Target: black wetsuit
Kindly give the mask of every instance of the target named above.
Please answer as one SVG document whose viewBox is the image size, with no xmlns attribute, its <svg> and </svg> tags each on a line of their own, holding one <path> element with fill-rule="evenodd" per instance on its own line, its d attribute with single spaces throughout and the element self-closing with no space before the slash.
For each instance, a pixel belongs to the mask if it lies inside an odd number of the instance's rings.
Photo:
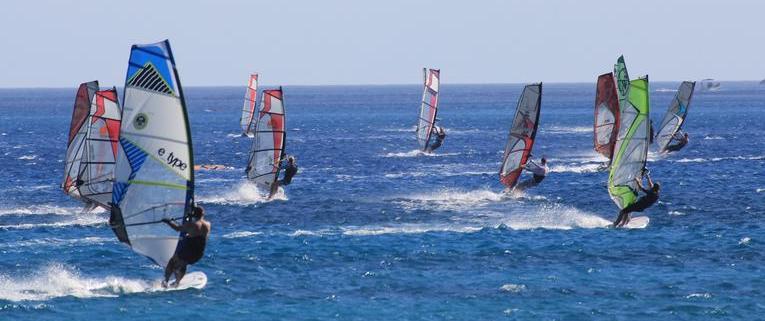
<svg viewBox="0 0 765 321">
<path fill-rule="evenodd" d="M 440 147 L 442 144 L 444 140 L 446 135 L 439 135 L 435 138 L 437 139 L 429 146 L 429 150 L 432 151 L 433 151 Z"/>
<path fill-rule="evenodd" d="M 206 237 L 202 235 L 201 236 L 189 237 L 183 237 L 179 243 L 176 249 L 176 253 L 179 258 L 188 264 L 193 264 L 200 260 L 203 256 L 206 245 Z"/>
<path fill-rule="evenodd" d="M 284 179 L 283 177 L 283 179 L 279 181 L 279 185 L 288 185 L 290 184 L 293 177 L 298 172 L 298 168 L 295 164 L 289 165 L 289 163 L 285 169 Z"/>
<path fill-rule="evenodd" d="M 659 198 L 659 193 L 652 190 L 654 189 L 642 189 L 646 194 L 638 199 L 636 202 L 628 206 L 621 210 L 622 213 L 641 212 L 654 204 Z"/>
<path fill-rule="evenodd" d="M 678 151 L 684 147 L 688 142 L 688 140 L 682 139 L 684 140 L 679 140 L 678 143 L 670 145 L 669 144 L 666 148 L 666 152 L 671 152 Z"/>
</svg>

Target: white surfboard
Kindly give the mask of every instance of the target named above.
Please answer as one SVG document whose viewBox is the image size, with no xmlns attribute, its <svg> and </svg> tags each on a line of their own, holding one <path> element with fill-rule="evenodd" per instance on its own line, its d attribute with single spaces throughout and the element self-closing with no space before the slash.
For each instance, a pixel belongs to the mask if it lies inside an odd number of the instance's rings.
<svg viewBox="0 0 765 321">
<path fill-rule="evenodd" d="M 202 289 L 206 286 L 207 280 L 207 276 L 202 272 L 192 272 L 185 275 L 178 286 L 168 286 L 167 288 L 163 287 L 159 284 L 155 287 L 158 291 L 171 291 L 184 290 L 192 288 L 197 289 Z"/>
<path fill-rule="evenodd" d="M 624 224 L 623 228 L 634 229 L 640 229 L 645 228 L 648 226 L 650 219 L 646 216 L 639 216 L 635 217 L 632 217 L 630 221 L 625 226 Z"/>
</svg>

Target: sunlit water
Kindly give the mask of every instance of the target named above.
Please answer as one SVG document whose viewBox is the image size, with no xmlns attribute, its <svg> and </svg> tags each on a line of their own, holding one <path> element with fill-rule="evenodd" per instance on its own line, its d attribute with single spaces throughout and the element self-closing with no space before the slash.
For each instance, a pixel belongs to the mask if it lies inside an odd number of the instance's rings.
<svg viewBox="0 0 765 321">
<path fill-rule="evenodd" d="M 80 214 L 80 205 L 59 191 L 68 129 L 75 89 L 0 89 L 0 162 L 4 179 L 0 184 L 0 319 L 190 319 L 374 320 L 621 319 L 757 319 L 765 313 L 764 247 L 765 241 L 765 88 L 754 83 L 724 83 L 719 93 L 696 92 L 686 127 L 692 141 L 686 149 L 667 157 L 650 154 L 649 165 L 654 178 L 663 184 L 661 202 L 644 213 L 652 219 L 646 229 L 620 230 L 605 228 L 617 213 L 605 189 L 606 173 L 597 171 L 603 159 L 592 151 L 594 84 L 551 84 L 544 87 L 541 122 L 533 154 L 550 158 L 551 174 L 541 185 L 523 195 L 503 197 L 496 173 L 521 85 L 443 85 L 440 115 L 449 137 L 435 156 L 417 153 L 414 126 L 421 92 L 419 86 L 327 87 L 285 87 L 289 153 L 297 155 L 300 173 L 274 201 L 267 201 L 242 177 L 250 141 L 238 134 L 238 111 L 242 103 L 243 88 L 186 88 L 197 164 L 225 164 L 229 169 L 197 172 L 196 200 L 206 206 L 213 228 L 205 257 L 191 269 L 208 275 L 205 289 L 163 292 L 157 286 L 162 270 L 116 241 L 106 224 L 107 212 Z M 652 116 L 657 126 L 679 83 L 653 83 L 651 88 Z"/>
</svg>

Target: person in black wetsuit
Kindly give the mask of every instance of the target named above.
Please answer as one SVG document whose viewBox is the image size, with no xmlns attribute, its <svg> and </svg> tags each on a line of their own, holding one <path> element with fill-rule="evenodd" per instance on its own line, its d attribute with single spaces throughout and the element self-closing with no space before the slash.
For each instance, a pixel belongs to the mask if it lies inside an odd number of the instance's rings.
<svg viewBox="0 0 765 321">
<path fill-rule="evenodd" d="M 165 269 L 163 286 L 167 287 L 170 276 L 175 273 L 175 281 L 171 286 L 177 286 L 186 273 L 187 265 L 196 263 L 203 256 L 209 234 L 211 227 L 210 223 L 204 219 L 204 209 L 199 206 L 194 206 L 191 220 L 183 223 L 182 225 L 178 225 L 169 219 L 163 219 L 162 221 L 178 232 L 184 233 L 178 244 L 174 255 L 169 261 Z"/>
<path fill-rule="evenodd" d="M 641 212 L 654 204 L 659 198 L 660 184 L 652 181 L 650 174 L 646 174 L 648 183 L 648 189 L 644 188 L 642 184 L 642 180 L 640 178 L 636 178 L 638 186 L 645 194 L 645 195 L 641 197 L 634 203 L 626 207 L 619 212 L 619 215 L 614 223 L 614 227 L 621 227 L 627 224 L 631 220 L 630 213 L 635 212 Z"/>
<path fill-rule="evenodd" d="M 273 197 L 277 191 L 280 184 L 285 186 L 290 184 L 292 179 L 298 172 L 298 167 L 296 163 L 296 160 L 294 156 L 288 156 L 286 162 L 280 162 L 280 169 L 284 169 L 284 175 L 283 179 L 279 180 L 272 184 L 270 193 L 269 198 Z"/>
<path fill-rule="evenodd" d="M 675 134 L 673 138 L 677 139 L 677 143 L 668 145 L 665 150 L 665 152 L 673 152 L 678 151 L 683 148 L 688 144 L 689 140 L 689 135 L 683 132 L 681 136 L 679 132 Z"/>
<path fill-rule="evenodd" d="M 441 146 L 446 136 L 445 131 L 442 127 L 438 126 L 434 126 L 433 128 L 433 132 L 436 136 L 435 140 L 427 149 L 428 152 L 432 152 Z"/>
</svg>

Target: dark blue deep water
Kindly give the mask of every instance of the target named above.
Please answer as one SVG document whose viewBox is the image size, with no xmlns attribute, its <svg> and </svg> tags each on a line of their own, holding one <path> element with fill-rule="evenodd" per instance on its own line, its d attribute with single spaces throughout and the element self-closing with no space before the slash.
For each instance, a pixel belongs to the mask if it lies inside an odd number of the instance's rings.
<svg viewBox="0 0 765 321">
<path fill-rule="evenodd" d="M 444 85 L 442 90 L 440 118 L 449 135 L 436 156 L 418 155 L 413 132 L 421 95 L 420 86 L 285 87 L 288 135 L 287 151 L 297 156 L 300 171 L 281 199 L 267 202 L 242 178 L 250 139 L 238 137 L 238 115 L 244 88 L 186 88 L 197 164 L 225 164 L 228 170 L 197 172 L 196 199 L 205 206 L 213 227 L 205 258 L 191 269 L 204 272 L 210 280 L 204 290 L 156 291 L 162 271 L 115 240 L 106 223 L 107 213 L 80 214 L 80 205 L 59 190 L 75 89 L 2 89 L 0 97 L 0 320 L 106 319 L 113 320 L 151 319 L 156 320 L 232 319 L 261 320 L 634 320 L 761 319 L 765 313 L 765 175 L 765 86 L 744 82 L 724 84 L 719 92 L 696 92 L 686 127 L 692 138 L 687 148 L 667 157 L 651 154 L 649 167 L 664 189 L 659 203 L 644 213 L 652 219 L 647 229 L 617 230 L 605 228 L 618 211 L 604 188 L 608 173 L 596 171 L 601 159 L 592 149 L 594 84 L 549 84 L 544 87 L 540 128 L 534 154 L 551 159 L 551 175 L 538 187 L 519 197 L 503 197 L 496 173 L 521 85 Z M 651 83 L 651 116 L 658 125 L 679 83 Z"/>
</svg>

